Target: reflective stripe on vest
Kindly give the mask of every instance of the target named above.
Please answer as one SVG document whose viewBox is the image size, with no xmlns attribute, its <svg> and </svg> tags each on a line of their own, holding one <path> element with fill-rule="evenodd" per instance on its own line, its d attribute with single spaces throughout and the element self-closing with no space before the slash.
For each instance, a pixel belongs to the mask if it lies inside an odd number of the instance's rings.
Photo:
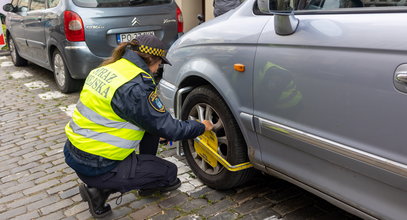
<svg viewBox="0 0 407 220">
<path fill-rule="evenodd" d="M 119 117 L 114 111 L 111 106 L 111 101 L 115 92 L 118 88 L 138 75 L 142 72 L 146 74 L 144 71 L 126 59 L 121 59 L 113 63 L 96 69 L 92 71 L 87 78 L 80 96 L 80 100 L 75 109 L 71 120 L 65 128 L 66 133 L 68 138 L 74 146 L 83 151 L 110 159 L 115 160 L 122 160 L 134 151 L 144 135 L 144 130 Z"/>
</svg>

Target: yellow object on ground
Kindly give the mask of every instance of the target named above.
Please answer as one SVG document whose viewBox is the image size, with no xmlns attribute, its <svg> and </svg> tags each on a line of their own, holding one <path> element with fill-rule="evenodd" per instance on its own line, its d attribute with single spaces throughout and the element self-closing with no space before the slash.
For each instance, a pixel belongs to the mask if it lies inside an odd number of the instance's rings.
<svg viewBox="0 0 407 220">
<path fill-rule="evenodd" d="M 218 166 L 218 162 L 221 164 L 227 169 L 234 172 L 249 168 L 254 166 L 249 162 L 247 162 L 235 165 L 232 165 L 227 161 L 220 155 L 219 155 L 217 151 L 218 145 L 218 141 L 216 135 L 213 131 L 204 131 L 206 132 L 202 135 L 194 139 L 194 147 L 198 155 L 202 157 L 210 166 L 214 167 Z"/>
</svg>

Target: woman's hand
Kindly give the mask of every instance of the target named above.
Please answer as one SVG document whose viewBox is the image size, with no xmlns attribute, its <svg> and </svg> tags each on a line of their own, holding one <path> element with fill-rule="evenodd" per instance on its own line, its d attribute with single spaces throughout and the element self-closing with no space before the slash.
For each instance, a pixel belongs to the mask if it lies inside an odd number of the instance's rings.
<svg viewBox="0 0 407 220">
<path fill-rule="evenodd" d="M 212 121 L 211 123 L 209 120 L 205 120 L 201 122 L 205 125 L 205 131 L 209 131 L 213 129 L 214 125 L 213 127 Z"/>
</svg>

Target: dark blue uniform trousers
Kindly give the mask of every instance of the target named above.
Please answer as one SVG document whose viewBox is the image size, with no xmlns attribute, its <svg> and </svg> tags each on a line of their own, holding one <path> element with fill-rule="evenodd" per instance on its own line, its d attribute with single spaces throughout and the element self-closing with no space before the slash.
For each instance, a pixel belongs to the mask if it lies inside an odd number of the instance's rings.
<svg viewBox="0 0 407 220">
<path fill-rule="evenodd" d="M 160 137 L 146 133 L 145 134 L 139 146 L 140 154 L 133 153 L 131 154 L 110 171 L 104 174 L 97 176 L 84 176 L 78 173 L 79 178 L 90 187 L 93 187 L 103 189 L 113 189 L 123 193 L 135 189 L 152 189 L 167 186 L 173 184 L 177 179 L 177 168 L 175 164 L 155 156 L 157 152 L 159 140 Z"/>
</svg>

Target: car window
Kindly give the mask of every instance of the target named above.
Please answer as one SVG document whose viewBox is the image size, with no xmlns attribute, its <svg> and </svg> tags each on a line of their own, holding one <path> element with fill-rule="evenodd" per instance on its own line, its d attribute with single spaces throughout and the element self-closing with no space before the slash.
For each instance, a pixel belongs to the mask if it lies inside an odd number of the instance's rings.
<svg viewBox="0 0 407 220">
<path fill-rule="evenodd" d="M 138 6 L 147 6 L 156 5 L 167 4 L 172 2 L 172 0 L 73 0 L 74 3 L 79 6 L 84 7 L 119 7 Z"/>
<path fill-rule="evenodd" d="M 60 0 L 48 0 L 48 7 L 51 8 L 55 7 L 59 4 Z"/>
<path fill-rule="evenodd" d="M 328 10 L 346 8 L 371 7 L 388 7 L 407 6 L 407 1 L 403 0 L 307 0 L 304 9 L 307 10 Z"/>
<path fill-rule="evenodd" d="M 18 11 L 26 11 L 28 10 L 28 6 L 29 0 L 20 0 L 18 3 Z"/>
<path fill-rule="evenodd" d="M 45 9 L 45 0 L 33 0 L 31 1 L 30 10 L 38 10 Z"/>
<path fill-rule="evenodd" d="M 273 11 L 278 11 L 285 12 L 295 10 L 293 11 L 304 10 L 331 10 L 355 8 L 368 8 L 372 9 L 380 7 L 403 7 L 407 6 L 407 0 L 289 0 L 291 1 L 283 0 L 269 0 L 269 8 Z M 257 5 L 254 8 L 254 14 L 262 14 Z"/>
</svg>

